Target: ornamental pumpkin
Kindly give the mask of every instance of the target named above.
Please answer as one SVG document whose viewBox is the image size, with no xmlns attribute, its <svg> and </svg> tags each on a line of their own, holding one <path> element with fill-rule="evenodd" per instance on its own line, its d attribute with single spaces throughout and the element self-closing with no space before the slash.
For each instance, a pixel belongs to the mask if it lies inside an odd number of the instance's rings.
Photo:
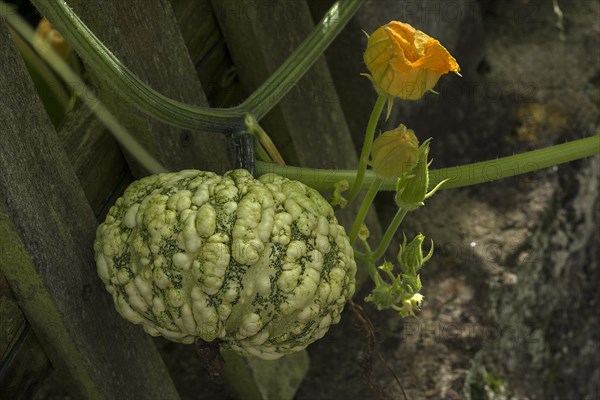
<svg viewBox="0 0 600 400">
<path fill-rule="evenodd" d="M 198 338 L 207 341 L 219 340 L 242 355 L 253 355 L 265 359 L 275 359 L 287 353 L 299 351 L 325 334 L 331 324 L 337 323 L 346 302 L 354 294 L 356 266 L 351 246 L 344 229 L 339 225 L 329 204 L 317 191 L 300 183 L 270 173 L 257 179 L 245 170 L 230 171 L 223 176 L 194 169 L 145 177 L 131 184 L 110 210 L 104 222 L 98 228 L 94 247 L 98 273 L 121 315 L 133 323 L 140 324 L 151 335 L 160 335 L 177 342 L 190 343 Z"/>
</svg>

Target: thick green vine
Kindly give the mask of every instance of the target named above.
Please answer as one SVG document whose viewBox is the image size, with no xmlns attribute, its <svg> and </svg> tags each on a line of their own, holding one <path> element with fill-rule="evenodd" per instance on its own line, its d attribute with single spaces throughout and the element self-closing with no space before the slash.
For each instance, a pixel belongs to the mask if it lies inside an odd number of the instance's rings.
<svg viewBox="0 0 600 400">
<path fill-rule="evenodd" d="M 324 51 L 360 7 L 364 0 L 340 0 L 333 5 L 304 41 L 268 80 L 264 82 L 251 96 L 238 106 L 230 108 L 218 109 L 189 105 L 164 96 L 150 87 L 126 67 L 99 39 L 73 11 L 65 0 L 32 0 L 42 15 L 46 16 L 88 65 L 122 93 L 124 97 L 152 117 L 181 128 L 223 133 L 244 129 L 244 119 L 246 114 L 252 114 L 258 121 L 279 102 L 295 85 Z"/>
<path fill-rule="evenodd" d="M 429 171 L 430 184 L 434 187 L 443 180 L 448 179 L 441 189 L 448 189 L 468 186 L 516 176 L 595 155 L 600 153 L 600 134 L 569 142 L 501 158 Z M 270 172 L 285 176 L 290 179 L 298 180 L 320 191 L 333 191 L 336 183 L 343 180 L 353 182 L 356 177 L 356 170 L 330 169 L 318 169 L 276 165 L 271 163 L 257 162 L 256 170 L 259 175 Z M 396 179 L 389 178 L 384 180 L 381 190 L 392 191 L 396 190 Z M 369 187 L 375 178 L 375 174 L 371 171 L 367 171 L 361 186 L 364 189 Z"/>
</svg>

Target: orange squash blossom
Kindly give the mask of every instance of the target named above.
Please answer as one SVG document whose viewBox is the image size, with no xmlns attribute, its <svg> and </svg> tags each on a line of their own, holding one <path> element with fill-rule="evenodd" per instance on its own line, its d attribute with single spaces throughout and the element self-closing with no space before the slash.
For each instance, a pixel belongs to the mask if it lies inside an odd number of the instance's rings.
<svg viewBox="0 0 600 400">
<path fill-rule="evenodd" d="M 378 94 L 390 97 L 396 97 L 406 100 L 418 100 L 428 91 L 432 89 L 442 75 L 452 72 L 459 74 L 460 68 L 455 58 L 435 39 L 405 23 L 393 21 L 376 30 L 369 38 L 367 47 L 364 53 L 364 61 L 370 73 L 366 75 L 371 79 Z"/>
</svg>

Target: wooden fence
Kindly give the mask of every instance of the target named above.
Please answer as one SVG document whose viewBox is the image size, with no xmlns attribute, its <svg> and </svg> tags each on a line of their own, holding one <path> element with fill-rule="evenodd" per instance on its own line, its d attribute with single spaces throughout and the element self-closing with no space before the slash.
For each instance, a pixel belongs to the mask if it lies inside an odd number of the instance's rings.
<svg viewBox="0 0 600 400">
<path fill-rule="evenodd" d="M 119 316 L 96 274 L 92 248 L 96 227 L 109 206 L 132 180 L 146 173 L 116 142 L 88 108 L 77 103 L 57 129 L 52 125 L 4 21 L 0 20 L 0 269 L 0 388 L 1 398 L 30 399 L 53 368 L 74 398 L 165 399 L 180 397 L 151 338 Z M 190 104 L 226 107 L 237 103 L 264 81 L 306 36 L 314 26 L 307 0 L 284 1 L 194 0 L 114 0 L 98 2 L 68 0 L 74 11 L 134 73 L 165 95 Z M 283 100 L 262 122 L 288 161 L 300 166 L 349 168 L 356 165 L 356 154 L 325 58 L 318 61 L 298 85 L 299 90 Z M 90 79 L 102 99 L 144 146 L 171 170 L 193 167 L 222 173 L 232 166 L 227 156 L 226 137 L 208 132 L 189 132 L 149 118 L 122 99 L 90 70 Z M 369 222 L 374 237 L 380 233 L 374 213 Z M 348 224 L 352 208 L 339 216 L 343 223 Z M 320 104 L 314 95 L 327 96 Z"/>
</svg>

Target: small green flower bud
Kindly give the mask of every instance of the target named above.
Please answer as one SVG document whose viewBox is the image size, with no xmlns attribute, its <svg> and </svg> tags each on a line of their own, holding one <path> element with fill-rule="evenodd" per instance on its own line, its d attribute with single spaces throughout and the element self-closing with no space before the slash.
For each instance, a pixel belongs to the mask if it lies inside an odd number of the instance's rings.
<svg viewBox="0 0 600 400">
<path fill-rule="evenodd" d="M 431 241 L 432 245 L 430 251 L 425 257 L 423 256 L 422 245 L 425 239 L 425 235 L 419 234 L 407 245 L 407 240 L 405 235 L 403 242 L 400 246 L 398 256 L 398 260 L 405 274 L 412 275 L 416 275 L 416 272 L 421 268 L 424 263 L 430 259 L 433 254 L 433 241 Z"/>
<path fill-rule="evenodd" d="M 391 273 L 393 271 L 394 267 L 392 263 L 388 261 L 384 261 L 384 264 L 378 267 L 378 268 L 387 273 Z"/>
<path fill-rule="evenodd" d="M 369 238 L 370 234 L 368 227 L 364 224 L 362 224 L 358 234 L 358 236 L 361 240 L 365 241 Z"/>
<path fill-rule="evenodd" d="M 334 206 L 338 206 L 341 208 L 345 208 L 347 205 L 347 199 L 341 194 L 345 191 L 349 189 L 349 184 L 347 180 L 342 180 L 335 183 L 334 186 L 334 191 L 332 195 L 331 204 Z"/>
<path fill-rule="evenodd" d="M 419 275 L 413 274 L 405 274 L 393 275 L 394 265 L 390 262 L 385 261 L 383 265 L 379 266 L 378 270 L 383 271 L 384 275 L 383 277 L 378 273 L 375 274 L 374 279 L 376 285 L 371 294 L 366 297 L 364 301 L 374 303 L 379 310 L 390 308 L 399 312 L 404 317 L 411 315 L 414 316 L 414 308 L 418 306 L 424 297 L 418 293 L 421 288 L 421 283 Z"/>
<path fill-rule="evenodd" d="M 415 275 L 401 274 L 401 286 L 403 291 L 408 294 L 412 295 L 418 292 L 422 288 L 421 283 L 419 275 Z"/>
<path fill-rule="evenodd" d="M 378 310 L 386 309 L 390 307 L 397 302 L 397 295 L 391 286 L 387 285 L 382 285 L 373 289 L 372 293 L 365 298 L 365 301 L 374 303 Z"/>
<path fill-rule="evenodd" d="M 373 143 L 371 154 L 372 159 L 371 164 L 376 175 L 381 178 L 386 178 L 403 177 L 411 174 L 417 164 L 419 155 L 419 142 L 413 131 L 401 124 L 394 130 L 383 132 Z"/>
</svg>

